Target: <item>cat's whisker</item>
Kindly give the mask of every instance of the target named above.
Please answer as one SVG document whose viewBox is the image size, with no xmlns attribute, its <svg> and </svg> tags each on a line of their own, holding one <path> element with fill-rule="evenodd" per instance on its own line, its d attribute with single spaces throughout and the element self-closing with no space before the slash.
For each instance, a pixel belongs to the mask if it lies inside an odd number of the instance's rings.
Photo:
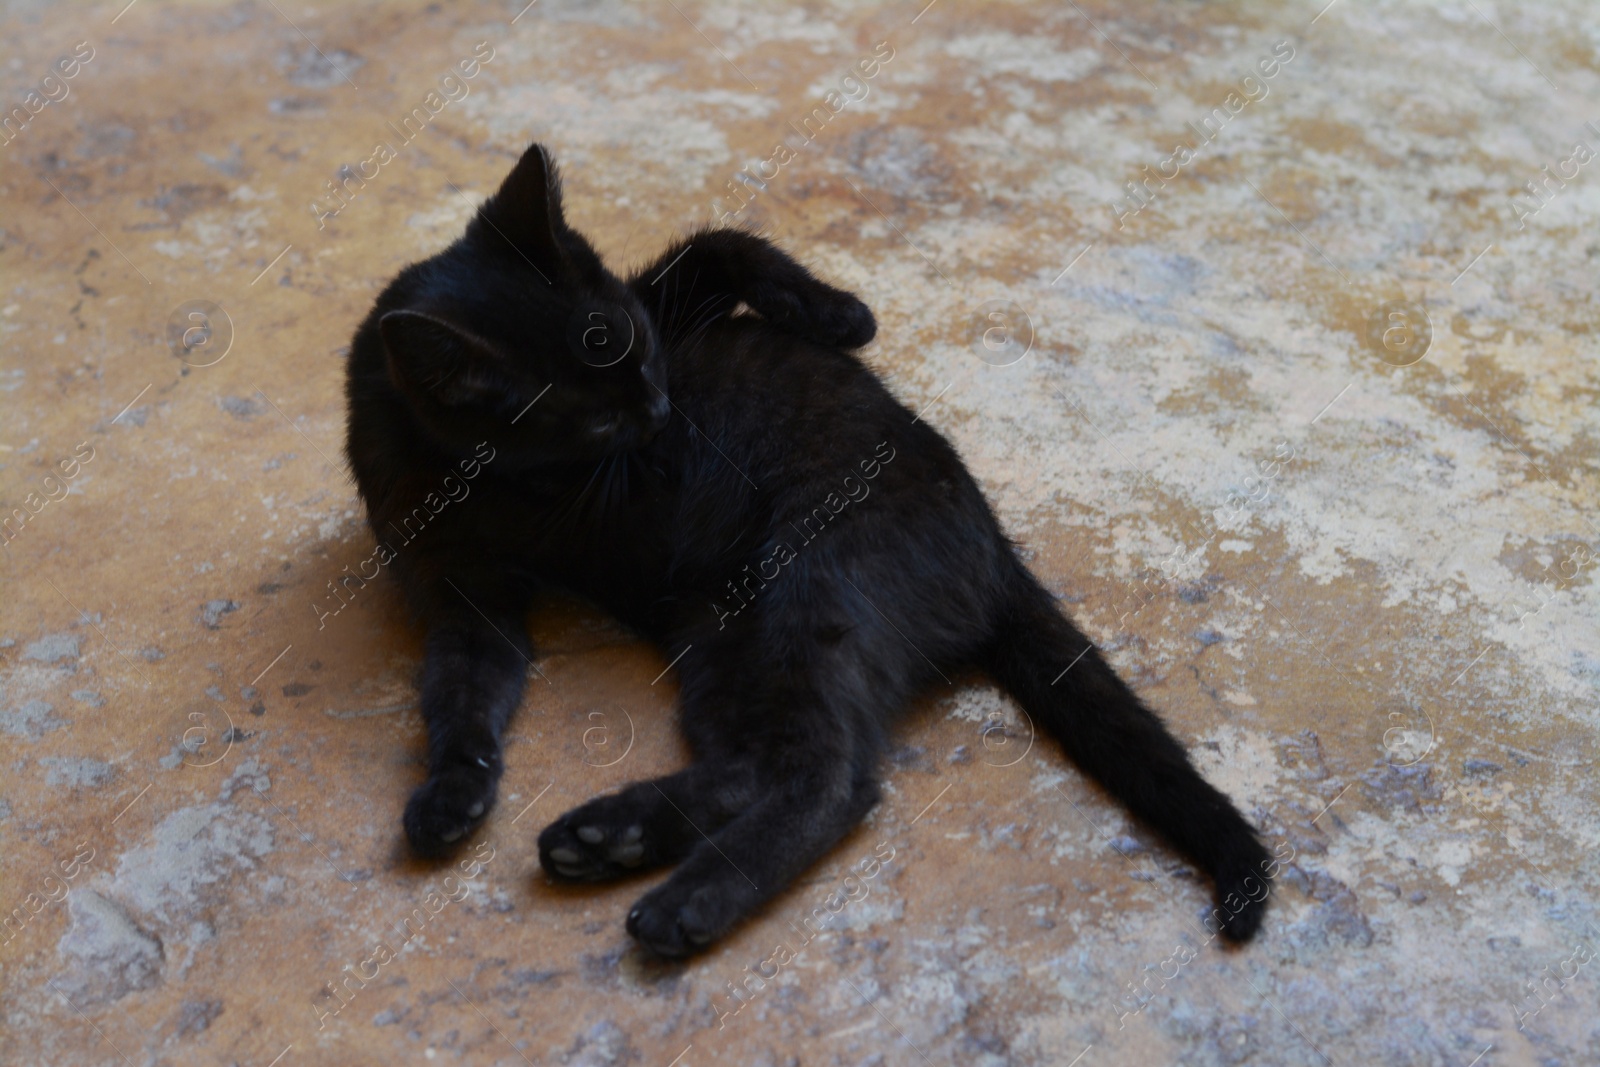
<svg viewBox="0 0 1600 1067">
<path fill-rule="evenodd" d="M 726 313 L 719 305 L 722 297 L 715 295 L 697 305 L 679 324 L 674 343 L 679 346 L 691 344 L 698 340 L 710 326 Z"/>
</svg>

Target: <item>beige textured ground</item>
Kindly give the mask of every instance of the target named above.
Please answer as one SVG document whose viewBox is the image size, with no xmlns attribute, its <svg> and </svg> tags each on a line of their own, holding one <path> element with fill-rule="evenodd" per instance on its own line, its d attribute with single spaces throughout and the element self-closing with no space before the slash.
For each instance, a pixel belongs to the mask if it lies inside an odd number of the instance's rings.
<svg viewBox="0 0 1600 1067">
<path fill-rule="evenodd" d="M 0 21 L 0 72 L 10 108 L 82 41 L 93 53 L 0 151 L 0 504 L 33 511 L 0 555 L 0 975 L 0 1062 L 7 1064 L 980 1064 L 1600 1064 L 1597 757 L 1596 283 L 1600 10 L 1585 3 L 1335 3 L 1252 4 L 962 3 L 763 5 L 575 3 L 308 5 L 299 1 L 106 4 L 13 4 Z M 809 878 L 703 960 L 671 967 L 643 961 L 620 924 L 640 885 L 568 891 L 536 874 L 534 834 L 567 805 L 681 762 L 662 658 L 582 607 L 558 605 L 535 619 L 542 671 L 513 730 L 502 804 L 481 834 L 483 865 L 460 882 L 406 858 L 397 821 L 423 751 L 413 685 L 419 644 L 381 584 L 318 626 L 330 580 L 371 550 L 340 455 L 344 345 L 383 280 L 452 237 L 531 137 L 565 162 L 572 218 L 617 262 L 642 260 L 677 231 L 733 209 L 736 171 L 771 177 L 741 212 L 875 307 L 882 329 L 867 358 L 957 443 L 1037 568 L 1289 861 L 1263 939 L 1240 953 L 1201 943 L 1205 887 L 1061 760 L 981 678 L 930 695 L 893 761 L 885 803 Z M 748 975 L 878 847 L 894 857 L 777 978 Z M 489 58 L 412 142 L 392 130 L 482 41 Z M 776 176 L 755 169 L 841 85 L 855 95 Z M 219 304 L 210 341 L 180 358 L 168 321 L 189 300 Z M 325 186 L 382 140 L 399 150 L 340 206 Z M 1195 159 L 1171 160 L 1177 141 L 1235 92 L 1235 114 Z M 1135 215 L 1124 184 L 1163 169 L 1172 176 Z M 892 57 L 866 82 L 843 81 L 873 51 Z M 1240 87 L 1281 40 L 1294 58 Z"/>
</svg>

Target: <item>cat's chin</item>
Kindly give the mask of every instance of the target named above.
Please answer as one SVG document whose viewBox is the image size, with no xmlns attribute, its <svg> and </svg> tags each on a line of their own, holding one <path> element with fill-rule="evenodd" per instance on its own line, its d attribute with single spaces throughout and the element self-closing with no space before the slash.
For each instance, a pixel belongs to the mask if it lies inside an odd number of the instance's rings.
<svg viewBox="0 0 1600 1067">
<path fill-rule="evenodd" d="M 549 451 L 551 455 L 559 454 L 563 462 L 598 462 L 635 452 L 651 444 L 660 436 L 661 429 L 629 425 L 595 439 Z"/>
<path fill-rule="evenodd" d="M 566 486 L 576 471 L 586 481 L 592 473 L 596 475 L 596 482 L 606 477 L 607 467 L 619 470 L 628 465 L 627 457 L 636 454 L 636 448 L 610 451 L 561 449 L 563 450 L 530 450 L 523 452 L 502 450 L 492 466 L 498 476 L 537 483 L 546 481 Z"/>
</svg>

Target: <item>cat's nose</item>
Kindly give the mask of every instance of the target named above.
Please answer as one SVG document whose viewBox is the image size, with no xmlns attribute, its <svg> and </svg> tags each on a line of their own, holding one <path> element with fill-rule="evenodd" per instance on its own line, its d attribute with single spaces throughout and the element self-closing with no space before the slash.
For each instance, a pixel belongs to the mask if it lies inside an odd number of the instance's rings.
<svg viewBox="0 0 1600 1067">
<path fill-rule="evenodd" d="M 659 394 L 648 407 L 649 424 L 651 432 L 658 432 L 665 428 L 670 418 L 671 412 L 671 406 L 667 397 L 663 394 Z"/>
<path fill-rule="evenodd" d="M 607 437 L 614 433 L 622 423 L 621 417 L 613 415 L 594 420 L 590 423 L 588 429 L 591 436 L 599 438 Z"/>
</svg>

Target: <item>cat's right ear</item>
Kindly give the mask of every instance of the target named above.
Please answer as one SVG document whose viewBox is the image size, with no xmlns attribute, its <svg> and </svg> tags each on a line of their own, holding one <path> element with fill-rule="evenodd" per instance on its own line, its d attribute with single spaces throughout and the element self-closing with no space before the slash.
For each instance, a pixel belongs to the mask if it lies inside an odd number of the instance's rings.
<svg viewBox="0 0 1600 1067">
<path fill-rule="evenodd" d="M 396 309 L 381 316 L 378 329 L 386 347 L 391 378 L 403 390 L 428 397 L 448 407 L 500 403 L 515 388 L 504 358 L 487 342 L 442 319 L 420 312 Z"/>
<path fill-rule="evenodd" d="M 535 143 L 529 147 L 493 197 L 483 205 L 481 213 L 495 231 L 541 271 L 560 271 L 567 257 L 559 238 L 567 230 L 562 209 L 560 181 L 553 158 L 542 145 Z"/>
</svg>

